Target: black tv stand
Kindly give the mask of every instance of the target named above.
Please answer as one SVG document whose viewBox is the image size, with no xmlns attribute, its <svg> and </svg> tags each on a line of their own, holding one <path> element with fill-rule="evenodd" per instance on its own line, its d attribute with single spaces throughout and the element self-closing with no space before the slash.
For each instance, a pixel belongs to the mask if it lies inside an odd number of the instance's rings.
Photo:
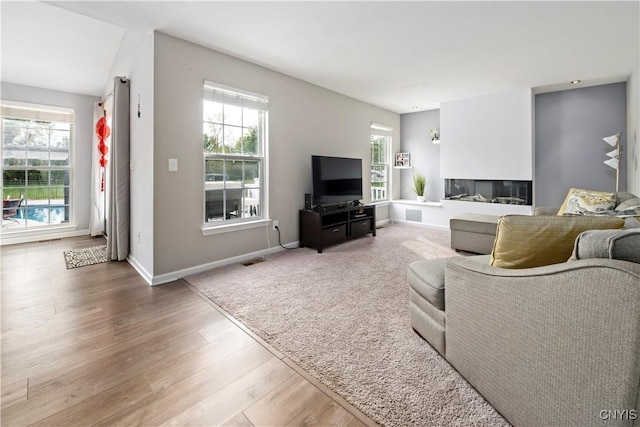
<svg viewBox="0 0 640 427">
<path fill-rule="evenodd" d="M 362 206 L 351 206 L 337 207 L 333 209 L 323 207 L 323 211 L 313 210 L 299 210 L 299 235 L 300 247 L 314 247 L 320 254 L 326 246 L 370 233 L 374 236 L 376 235 L 375 206 Z"/>
</svg>

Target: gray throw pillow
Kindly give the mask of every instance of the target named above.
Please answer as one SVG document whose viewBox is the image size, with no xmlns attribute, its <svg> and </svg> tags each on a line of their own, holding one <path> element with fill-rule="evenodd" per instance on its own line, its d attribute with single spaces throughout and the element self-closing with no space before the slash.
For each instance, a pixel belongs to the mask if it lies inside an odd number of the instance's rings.
<svg viewBox="0 0 640 427">
<path fill-rule="evenodd" d="M 619 229 L 617 230 L 589 230 L 581 233 L 575 240 L 573 253 L 570 260 L 596 258 L 605 258 L 623 260 L 638 263 L 640 263 L 640 229 Z"/>
<path fill-rule="evenodd" d="M 634 196 L 629 193 L 625 193 L 630 195 L 632 197 L 622 197 L 618 199 L 618 203 L 614 210 L 618 211 L 622 211 L 630 209 L 634 209 L 640 207 L 640 198 Z"/>
</svg>

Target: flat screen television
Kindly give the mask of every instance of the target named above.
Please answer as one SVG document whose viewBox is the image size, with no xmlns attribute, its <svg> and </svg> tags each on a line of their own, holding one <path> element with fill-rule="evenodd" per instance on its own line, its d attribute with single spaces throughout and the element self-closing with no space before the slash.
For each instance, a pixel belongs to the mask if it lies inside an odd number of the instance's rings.
<svg viewBox="0 0 640 427">
<path fill-rule="evenodd" d="M 312 168 L 313 188 L 312 199 L 314 205 L 327 205 L 344 204 L 354 201 L 359 201 L 363 198 L 362 181 L 362 159 L 322 156 L 312 155 Z"/>
</svg>

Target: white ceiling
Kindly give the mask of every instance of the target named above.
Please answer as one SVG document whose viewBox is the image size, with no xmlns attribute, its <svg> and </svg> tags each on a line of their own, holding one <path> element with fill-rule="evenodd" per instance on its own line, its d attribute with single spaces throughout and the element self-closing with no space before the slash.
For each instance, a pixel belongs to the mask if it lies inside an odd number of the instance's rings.
<svg viewBox="0 0 640 427">
<path fill-rule="evenodd" d="M 572 79 L 580 79 L 583 86 L 626 80 L 640 61 L 639 1 L 535 2 L 427 1 L 399 2 L 365 1 L 289 2 L 138 1 L 14 2 L 2 1 L 2 81 L 96 95 L 102 94 L 125 29 L 146 34 L 158 30 L 247 60 L 352 97 L 401 113 L 437 108 L 441 102 L 528 87 L 541 91 L 564 89 Z"/>
</svg>

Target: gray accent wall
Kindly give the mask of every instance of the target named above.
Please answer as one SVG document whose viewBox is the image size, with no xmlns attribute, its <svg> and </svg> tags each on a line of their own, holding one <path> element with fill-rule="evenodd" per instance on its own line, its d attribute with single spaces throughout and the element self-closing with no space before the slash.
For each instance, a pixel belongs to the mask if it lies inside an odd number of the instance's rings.
<svg viewBox="0 0 640 427">
<path fill-rule="evenodd" d="M 428 201 L 438 201 L 444 197 L 444 186 L 443 181 L 440 177 L 440 145 L 431 143 L 430 129 L 440 129 L 440 110 L 430 110 L 420 112 L 403 114 L 400 116 L 401 130 L 401 152 L 410 152 L 413 169 L 408 170 L 400 169 L 400 199 L 415 200 L 416 196 L 411 190 L 412 182 L 412 176 L 415 171 L 420 171 L 427 176 L 426 195 Z"/>
<path fill-rule="evenodd" d="M 627 189 L 627 117 L 626 82 L 562 91 L 535 95 L 535 149 L 534 204 L 538 206 L 561 206 L 569 188 L 574 187 L 603 191 L 615 191 L 615 170 L 603 164 L 607 153 L 613 149 L 601 139 L 620 131 L 624 132 L 622 139 L 624 148 L 620 174 L 620 192 Z"/>
</svg>

